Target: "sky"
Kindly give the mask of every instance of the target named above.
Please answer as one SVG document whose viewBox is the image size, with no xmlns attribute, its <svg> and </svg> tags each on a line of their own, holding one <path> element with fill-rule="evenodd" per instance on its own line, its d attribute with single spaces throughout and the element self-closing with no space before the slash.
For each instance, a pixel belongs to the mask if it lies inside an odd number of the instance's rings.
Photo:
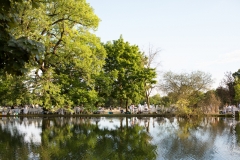
<svg viewBox="0 0 240 160">
<path fill-rule="evenodd" d="M 150 47 L 154 50 L 161 50 L 154 61 L 161 64 L 158 67 L 159 78 L 165 71 L 171 71 L 175 73 L 188 73 L 199 70 L 211 74 L 214 81 L 213 89 L 218 87 L 226 72 L 236 72 L 240 67 L 240 0 L 86 0 L 94 10 L 95 14 L 101 19 L 98 29 L 95 33 L 100 38 L 102 42 L 117 40 L 122 35 L 123 39 L 133 45 L 138 45 L 139 49 L 147 54 Z"/>
</svg>

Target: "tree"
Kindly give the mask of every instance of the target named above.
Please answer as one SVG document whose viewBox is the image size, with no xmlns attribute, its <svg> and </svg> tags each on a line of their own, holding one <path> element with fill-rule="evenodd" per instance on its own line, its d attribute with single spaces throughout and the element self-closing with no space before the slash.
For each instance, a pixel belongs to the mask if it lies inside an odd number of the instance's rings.
<svg viewBox="0 0 240 160">
<path fill-rule="evenodd" d="M 100 74 L 95 77 L 95 89 L 98 94 L 98 100 L 97 100 L 95 105 L 96 107 L 104 105 L 104 104 L 113 105 L 113 100 L 111 96 L 112 89 L 114 81 L 117 77 L 118 72 L 115 70 L 109 72 L 108 73 L 101 71 Z"/>
<path fill-rule="evenodd" d="M 153 104 L 158 104 L 156 105 L 160 104 L 161 100 L 160 94 L 156 94 L 156 95 L 150 97 L 150 103 Z"/>
<path fill-rule="evenodd" d="M 208 91 L 204 94 L 204 96 L 198 103 L 199 108 L 205 113 L 217 113 L 218 115 L 219 111 L 219 107 L 221 103 L 221 102 L 217 95 L 216 96 L 216 92 L 212 90 Z"/>
<path fill-rule="evenodd" d="M 29 0 L 20 2 L 15 0 L 11 5 L 18 14 L 16 25 L 9 29 L 9 33 L 17 39 L 24 37 L 40 43 L 45 46 L 44 52 L 33 57 L 31 56 L 32 61 L 30 61 L 29 66 L 30 70 L 35 70 L 35 77 L 32 77 L 38 79 L 36 84 L 33 84 L 33 93 L 37 93 L 41 98 L 42 102 L 46 108 L 50 108 L 52 106 L 60 106 L 83 103 L 94 103 L 97 93 L 94 89 L 94 81 L 93 77 L 99 73 L 104 63 L 105 51 L 100 42 L 100 39 L 93 34 L 92 31 L 96 30 L 100 19 L 94 14 L 93 10 L 85 0 L 71 0 L 67 1 L 63 0 L 59 0 L 39 1 L 39 7 L 33 8 L 32 1 Z M 25 39 L 22 43 L 26 44 Z"/>
<path fill-rule="evenodd" d="M 152 92 L 152 91 L 155 87 L 154 85 L 158 82 L 155 79 L 157 75 L 156 72 L 156 70 L 152 68 L 144 68 L 143 74 L 142 78 L 143 76 L 145 96 L 148 107 L 149 109 L 150 103 L 149 98 Z"/>
<path fill-rule="evenodd" d="M 28 70 L 26 67 L 26 64 L 34 64 L 35 59 L 39 59 L 45 50 L 45 46 L 42 43 L 32 39 L 24 35 L 20 35 L 16 37 L 11 31 L 15 29 L 19 24 L 18 22 L 21 21 L 19 10 L 16 8 L 16 4 L 24 6 L 26 2 L 27 4 L 33 8 L 37 10 L 39 2 L 38 0 L 25 0 L 27 1 L 19 0 L 1 0 L 0 5 L 1 6 L 0 11 L 0 65 L 0 69 L 2 69 L 6 72 L 17 75 L 21 75 L 25 74 Z"/>
<path fill-rule="evenodd" d="M 230 104 L 231 98 L 229 94 L 229 90 L 226 88 L 222 86 L 220 86 L 216 89 L 216 93 L 218 97 L 219 97 L 221 101 L 221 105 L 223 106 L 224 105 Z"/>
<path fill-rule="evenodd" d="M 162 81 L 160 84 L 161 90 L 168 94 L 176 105 L 181 109 L 182 108 L 186 108 L 188 111 L 188 107 L 194 106 L 201 98 L 202 92 L 208 90 L 211 85 L 213 81 L 211 78 L 211 75 L 200 71 L 196 71 L 194 72 L 189 73 L 191 74 L 185 73 L 181 73 L 179 74 L 171 72 L 166 72 L 163 76 Z"/>
<path fill-rule="evenodd" d="M 145 75 L 142 77 L 145 77 L 144 87 L 145 91 L 145 96 L 148 107 L 148 109 L 150 105 L 150 101 L 149 98 L 152 92 L 152 90 L 157 86 L 153 86 L 158 82 L 154 79 L 157 77 L 156 70 L 159 64 L 160 63 L 156 64 L 154 68 L 152 68 L 152 65 L 154 65 L 155 61 L 154 61 L 158 55 L 160 51 L 160 49 L 156 49 L 154 50 L 152 46 L 149 46 L 148 51 L 148 56 L 144 58 L 145 62 L 145 70 L 144 68 Z"/>
<path fill-rule="evenodd" d="M 220 86 L 217 89 L 217 93 L 221 100 L 223 104 L 222 105 L 228 104 L 230 105 L 234 103 L 234 99 L 235 95 L 234 87 L 235 83 L 234 82 L 234 78 L 231 72 L 226 72 L 224 75 L 223 81 L 222 79 Z"/>
<path fill-rule="evenodd" d="M 172 104 L 172 100 L 171 100 L 170 96 L 165 96 L 161 97 L 160 105 L 165 106 L 163 107 L 168 107 Z"/>
<path fill-rule="evenodd" d="M 144 89 L 146 83 L 151 84 L 153 81 L 153 70 L 149 68 L 145 68 L 146 57 L 139 50 L 138 46 L 134 45 L 130 45 L 128 42 L 124 42 L 122 36 L 117 40 L 112 42 L 108 42 L 108 43 L 104 45 L 107 53 L 106 63 L 104 66 L 104 73 L 108 73 L 116 71 L 117 72 L 117 76 L 112 84 L 112 88 L 111 97 L 119 100 L 121 108 L 124 101 L 125 102 L 126 110 L 129 103 L 135 103 L 139 101 L 144 95 L 145 90 Z"/>
<path fill-rule="evenodd" d="M 233 76 L 235 79 L 234 83 L 235 81 L 234 89 L 235 93 L 235 97 L 234 97 L 237 102 L 240 103 L 240 68 L 237 72 L 233 73 Z"/>
</svg>

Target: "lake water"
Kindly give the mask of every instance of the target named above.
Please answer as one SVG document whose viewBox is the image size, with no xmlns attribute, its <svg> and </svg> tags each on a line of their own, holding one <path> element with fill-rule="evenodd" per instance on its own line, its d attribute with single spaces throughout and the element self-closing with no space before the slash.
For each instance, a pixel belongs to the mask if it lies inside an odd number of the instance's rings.
<svg viewBox="0 0 240 160">
<path fill-rule="evenodd" d="M 192 119 L 156 117 L 119 117 L 115 118 L 107 117 L 59 117 L 55 118 L 45 117 L 28 118 L 18 117 L 0 117 L 0 160 L 25 160 L 29 159 L 54 160 L 119 160 L 172 160 L 176 159 L 189 160 L 221 160 L 240 159 L 240 123 L 238 119 L 226 118 L 220 118 L 212 117 L 208 118 Z"/>
</svg>

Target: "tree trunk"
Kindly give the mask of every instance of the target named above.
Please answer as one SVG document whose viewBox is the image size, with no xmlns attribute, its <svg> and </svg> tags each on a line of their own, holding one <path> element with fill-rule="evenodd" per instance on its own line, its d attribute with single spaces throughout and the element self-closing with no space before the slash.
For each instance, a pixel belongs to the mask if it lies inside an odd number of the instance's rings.
<svg viewBox="0 0 240 160">
<path fill-rule="evenodd" d="M 120 99 L 120 106 L 122 109 L 122 99 Z"/>
<path fill-rule="evenodd" d="M 126 108 L 126 113 L 128 110 L 128 100 L 127 98 L 125 106 Z"/>
<path fill-rule="evenodd" d="M 149 96 L 147 92 L 146 90 L 145 94 L 147 105 L 149 110 L 150 106 L 149 108 L 150 105 Z"/>
</svg>

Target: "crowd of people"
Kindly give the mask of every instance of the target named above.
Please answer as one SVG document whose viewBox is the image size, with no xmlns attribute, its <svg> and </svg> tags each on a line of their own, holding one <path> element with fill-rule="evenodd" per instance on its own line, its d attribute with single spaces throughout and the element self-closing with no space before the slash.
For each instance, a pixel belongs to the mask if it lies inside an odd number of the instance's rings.
<svg viewBox="0 0 240 160">
<path fill-rule="evenodd" d="M 64 107 L 58 108 L 53 106 L 51 109 L 45 109 L 44 107 L 37 105 L 39 104 L 33 105 L 24 105 L 8 107 L 1 107 L 0 105 L 0 113 L 2 113 L 2 115 L 9 115 L 30 114 L 57 114 L 62 115 L 71 114 L 75 114 L 75 115 L 87 113 L 100 114 L 105 113 L 106 110 L 110 111 L 107 113 L 117 113 L 134 114 L 161 113 L 174 113 L 176 110 L 176 108 L 171 106 L 170 107 L 166 107 L 152 104 L 148 106 L 146 102 L 143 104 L 137 104 L 139 105 L 132 104 L 127 107 L 127 111 L 125 107 L 124 108 L 118 107 L 111 107 L 113 106 L 107 107 L 99 107 L 98 109 L 90 111 L 85 109 L 86 108 L 82 105 L 78 105 L 73 107 L 67 106 L 69 107 Z M 223 112 L 226 113 L 232 111 L 231 105 L 227 107 L 225 107 Z M 235 108 L 237 107 L 233 106 L 233 111 L 237 110 Z"/>
<path fill-rule="evenodd" d="M 146 102 L 142 105 L 142 104 L 135 105 L 133 104 L 128 107 L 129 112 L 132 113 L 136 114 L 147 113 L 156 113 L 162 110 L 162 109 L 159 105 L 155 105 L 153 104 L 149 105 L 149 108 Z"/>
<path fill-rule="evenodd" d="M 33 105 L 27 105 L 21 106 L 23 105 L 17 106 L 6 106 L 0 107 L 0 112 L 1 110 L 2 115 L 13 115 L 26 114 L 30 113 L 31 114 L 39 114 L 43 112 L 43 108 L 37 104 L 36 105 L 32 104 Z"/>
<path fill-rule="evenodd" d="M 240 111 L 240 103 L 238 107 L 235 105 L 227 105 L 223 107 L 222 114 L 233 113 L 237 111 Z"/>
</svg>

